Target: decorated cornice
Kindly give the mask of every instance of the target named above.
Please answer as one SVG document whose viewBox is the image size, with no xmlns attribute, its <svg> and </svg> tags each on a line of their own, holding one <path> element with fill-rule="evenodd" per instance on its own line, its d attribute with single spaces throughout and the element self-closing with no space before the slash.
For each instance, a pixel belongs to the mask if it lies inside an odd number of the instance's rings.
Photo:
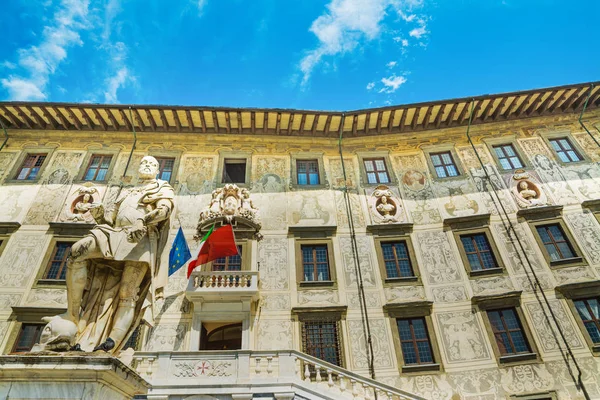
<svg viewBox="0 0 600 400">
<path fill-rule="evenodd" d="M 357 110 L 345 112 L 277 109 L 170 106 L 154 105 L 113 105 L 70 103 L 24 102 L 0 102 L 0 119 L 7 129 L 98 131 L 130 132 L 134 129 L 139 132 L 164 132 L 204 134 L 237 134 L 323 137 L 336 138 L 340 133 L 340 125 L 344 120 L 342 129 L 345 137 L 356 137 L 396 133 L 404 133 L 433 130 L 467 125 L 472 105 L 474 111 L 472 121 L 473 125 L 544 116 L 580 113 L 589 95 L 587 110 L 591 111 L 600 107 L 600 81 L 531 90 L 411 104 L 381 108 Z"/>
</svg>

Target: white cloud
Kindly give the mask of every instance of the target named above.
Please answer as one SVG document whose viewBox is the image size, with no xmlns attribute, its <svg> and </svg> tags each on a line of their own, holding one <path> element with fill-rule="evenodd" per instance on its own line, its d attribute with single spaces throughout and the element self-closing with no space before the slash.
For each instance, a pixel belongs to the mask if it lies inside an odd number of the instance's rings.
<svg viewBox="0 0 600 400">
<path fill-rule="evenodd" d="M 382 82 L 384 86 L 379 92 L 380 93 L 392 93 L 396 91 L 399 87 L 407 81 L 405 77 L 393 75 L 387 78 L 382 78 L 381 81 Z"/>
<path fill-rule="evenodd" d="M 372 90 L 375 86 L 375 82 L 371 82 L 367 84 L 366 89 L 368 90 Z"/>
<path fill-rule="evenodd" d="M 389 0 L 333 0 L 327 6 L 328 11 L 313 21 L 310 31 L 316 35 L 319 41 L 318 47 L 308 52 L 300 63 L 300 69 L 303 74 L 302 84 L 307 83 L 314 68 L 324 56 L 329 55 L 343 54 L 352 50 L 358 45 L 361 39 L 374 40 L 381 32 L 381 21 L 385 15 L 385 11 L 389 4 Z"/>
<path fill-rule="evenodd" d="M 407 47 L 409 43 L 407 39 L 402 39 L 402 41 L 401 42 L 403 47 Z"/>
<path fill-rule="evenodd" d="M 0 81 L 2 85 L 9 93 L 11 99 L 18 100 L 42 100 L 46 99 L 46 95 L 41 91 L 37 85 L 30 81 L 18 77 L 12 76 L 7 79 L 3 79 Z"/>
<path fill-rule="evenodd" d="M 89 28 L 89 24 L 87 20 L 89 0 L 62 0 L 50 23 L 43 28 L 42 41 L 36 46 L 18 50 L 18 65 L 27 73 L 28 77 L 13 75 L 1 81 L 2 86 L 9 92 L 11 100 L 38 100 L 46 98 L 45 90 L 50 78 L 56 71 L 59 66 L 67 57 L 67 49 L 73 46 L 79 46 L 83 44 L 78 31 Z"/>
<path fill-rule="evenodd" d="M 396 66 L 397 64 L 397 62 L 395 61 L 391 61 L 389 62 L 385 65 L 389 68 L 392 68 Z"/>
<path fill-rule="evenodd" d="M 127 67 L 123 67 L 117 71 L 115 75 L 107 79 L 106 83 L 107 87 L 104 93 L 105 97 L 105 102 L 110 103 L 114 103 L 118 102 L 117 95 L 117 90 L 121 87 L 125 85 L 131 78 L 128 71 Z"/>
<path fill-rule="evenodd" d="M 425 26 L 423 24 L 421 27 L 415 28 L 409 32 L 409 36 L 419 39 L 423 36 L 428 33 Z"/>
<path fill-rule="evenodd" d="M 314 20 L 309 30 L 318 38 L 318 45 L 314 49 L 307 51 L 299 64 L 299 68 L 303 76 L 300 84 L 305 85 L 308 81 L 315 67 L 321 63 L 326 56 L 333 56 L 351 52 L 364 41 L 367 42 L 379 38 L 385 30 L 383 28 L 383 21 L 389 10 L 396 12 L 407 24 L 416 21 L 424 21 L 409 11 L 422 5 L 423 0 L 332 0 L 326 7 L 326 12 Z"/>
</svg>

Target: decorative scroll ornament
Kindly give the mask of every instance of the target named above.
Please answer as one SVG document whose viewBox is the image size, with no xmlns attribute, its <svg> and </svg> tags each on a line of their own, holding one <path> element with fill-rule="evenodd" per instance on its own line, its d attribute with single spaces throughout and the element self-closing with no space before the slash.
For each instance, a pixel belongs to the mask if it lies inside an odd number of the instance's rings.
<svg viewBox="0 0 600 400">
<path fill-rule="evenodd" d="M 224 223 L 234 225 L 237 237 L 239 231 L 253 231 L 253 236 L 259 239 L 260 235 L 258 232 L 261 228 L 258 211 L 254 206 L 247 188 L 240 188 L 234 184 L 226 184 L 224 187 L 216 189 L 212 192 L 211 204 L 201 212 L 198 227 L 198 237 L 207 227 L 219 221 L 222 226 Z"/>
<path fill-rule="evenodd" d="M 380 223 L 396 223 L 401 221 L 403 212 L 400 201 L 394 194 L 390 188 L 384 185 L 379 185 L 373 191 L 369 200 L 371 213 L 375 222 Z"/>
<path fill-rule="evenodd" d="M 544 206 L 548 204 L 547 199 L 544 193 L 534 181 L 534 178 L 529 175 L 525 170 L 516 170 L 512 179 L 511 192 L 515 198 L 518 205 L 522 208 L 528 208 L 540 206 Z"/>
</svg>

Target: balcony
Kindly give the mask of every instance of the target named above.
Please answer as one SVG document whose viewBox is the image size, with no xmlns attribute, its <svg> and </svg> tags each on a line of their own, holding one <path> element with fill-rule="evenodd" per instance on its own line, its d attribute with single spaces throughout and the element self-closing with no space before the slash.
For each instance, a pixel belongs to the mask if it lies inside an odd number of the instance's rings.
<svg viewBox="0 0 600 400">
<path fill-rule="evenodd" d="M 219 351 L 187 352 L 137 352 L 134 356 L 134 369 L 152 385 L 147 399 L 168 399 L 171 395 L 178 398 L 189 396 L 231 396 L 235 398 L 249 399 L 268 392 L 278 399 L 292 399 L 296 396 L 312 400 L 320 399 L 333 400 L 347 399 L 384 400 L 425 400 L 418 396 L 349 371 L 345 369 L 300 352 L 292 350 L 268 351 L 252 351 L 248 350 L 230 351 Z"/>
<path fill-rule="evenodd" d="M 257 299 L 259 292 L 258 287 L 259 271 L 194 271 L 191 276 L 186 293 L 189 300 L 194 303 L 213 302 L 226 302 L 253 301 Z"/>
</svg>

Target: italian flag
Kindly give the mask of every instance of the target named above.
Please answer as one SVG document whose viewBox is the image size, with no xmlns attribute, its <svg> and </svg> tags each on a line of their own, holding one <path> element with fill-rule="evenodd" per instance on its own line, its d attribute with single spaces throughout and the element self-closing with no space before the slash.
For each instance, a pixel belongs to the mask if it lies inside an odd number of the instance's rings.
<svg viewBox="0 0 600 400">
<path fill-rule="evenodd" d="M 193 270 L 198 266 L 222 257 L 237 255 L 238 253 L 238 249 L 235 243 L 235 239 L 232 227 L 231 225 L 227 225 L 214 229 L 214 224 L 203 238 L 200 244 L 200 249 L 197 258 L 188 264 L 187 277 L 189 278 Z"/>
</svg>

